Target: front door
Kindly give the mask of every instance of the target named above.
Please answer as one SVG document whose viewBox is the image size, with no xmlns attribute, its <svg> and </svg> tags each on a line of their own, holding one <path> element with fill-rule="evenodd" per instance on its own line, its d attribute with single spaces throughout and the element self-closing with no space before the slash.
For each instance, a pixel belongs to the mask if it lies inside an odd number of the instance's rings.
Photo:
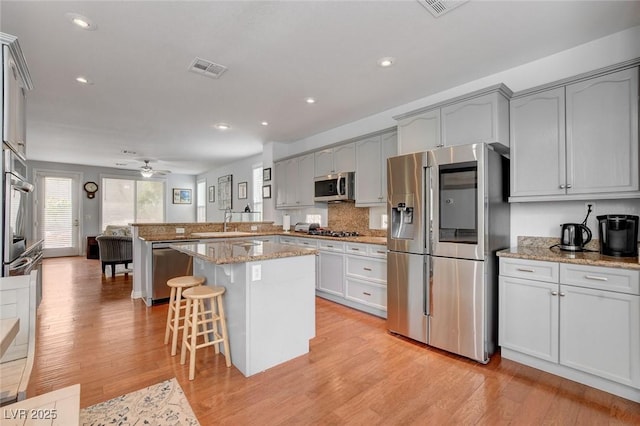
<svg viewBox="0 0 640 426">
<path fill-rule="evenodd" d="M 35 204 L 36 220 L 34 220 L 34 235 L 38 238 L 44 238 L 43 251 L 44 257 L 76 256 L 80 254 L 79 223 L 79 197 L 81 174 L 53 171 L 35 171 L 36 184 L 35 197 Z"/>
</svg>

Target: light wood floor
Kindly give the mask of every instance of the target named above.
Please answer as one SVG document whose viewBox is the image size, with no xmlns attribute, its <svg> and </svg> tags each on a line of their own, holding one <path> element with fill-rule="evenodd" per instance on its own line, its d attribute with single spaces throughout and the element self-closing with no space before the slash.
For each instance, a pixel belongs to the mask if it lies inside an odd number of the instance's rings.
<svg viewBox="0 0 640 426">
<path fill-rule="evenodd" d="M 130 300 L 131 277 L 102 277 L 98 261 L 81 258 L 60 258 L 44 260 L 44 297 L 38 313 L 36 360 L 28 392 L 32 396 L 77 383 L 81 383 L 81 406 L 85 407 L 174 377 L 178 379 L 201 424 L 260 425 L 291 424 L 379 424 L 389 425 L 422 424 L 640 424 L 640 405 L 632 402 L 495 356 L 487 366 L 390 335 L 386 332 L 384 320 L 337 305 L 317 298 L 317 337 L 311 340 L 311 353 L 247 379 L 235 367 L 226 368 L 223 355 L 214 355 L 212 347 L 198 352 L 195 382 L 187 380 L 188 366 L 179 365 L 179 356 L 170 357 L 170 347 L 163 344 L 167 306 L 163 305 L 147 308 L 141 300 Z"/>
</svg>

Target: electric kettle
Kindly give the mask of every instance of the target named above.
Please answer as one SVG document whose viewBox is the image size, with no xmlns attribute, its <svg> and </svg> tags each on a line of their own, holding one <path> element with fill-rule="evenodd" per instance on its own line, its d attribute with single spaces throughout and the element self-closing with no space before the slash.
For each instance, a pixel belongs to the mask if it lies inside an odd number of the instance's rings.
<svg viewBox="0 0 640 426">
<path fill-rule="evenodd" d="M 592 237 L 592 233 L 586 225 L 575 223 L 567 223 L 561 225 L 562 231 L 559 247 L 561 250 L 576 251 L 582 251 L 587 243 L 591 241 Z"/>
</svg>

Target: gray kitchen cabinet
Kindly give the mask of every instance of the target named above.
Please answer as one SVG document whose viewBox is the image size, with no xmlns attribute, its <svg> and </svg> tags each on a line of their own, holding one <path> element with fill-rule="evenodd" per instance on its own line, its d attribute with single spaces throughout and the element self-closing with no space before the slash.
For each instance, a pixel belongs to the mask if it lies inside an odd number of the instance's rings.
<svg viewBox="0 0 640 426">
<path fill-rule="evenodd" d="M 625 196 L 637 197 L 640 193 L 638 151 L 638 68 L 634 67 L 544 90 L 538 90 L 522 96 L 517 95 L 510 101 L 511 123 L 511 201 L 529 201 L 619 198 Z"/>
<path fill-rule="evenodd" d="M 499 295 L 499 332 L 502 357 L 523 363 L 640 402 L 640 271 L 617 268 L 505 258 L 500 258 Z"/>
<path fill-rule="evenodd" d="M 439 147 L 476 143 L 480 142 L 497 143 L 509 148 L 509 98 L 512 93 L 505 85 L 499 84 L 418 110 L 394 117 L 398 122 L 398 153 L 403 154 L 433 149 Z"/>
<path fill-rule="evenodd" d="M 428 150 L 441 146 L 440 123 L 440 109 L 436 108 L 417 115 L 413 115 L 398 121 L 398 152 L 403 154 Z"/>
<path fill-rule="evenodd" d="M 511 100 L 510 106 L 511 180 L 511 197 L 539 195 L 564 195 L 567 191 L 563 186 L 566 174 L 565 112 L 564 88 L 556 88 L 520 98 Z"/>
<path fill-rule="evenodd" d="M 356 206 L 377 206 L 386 204 L 386 176 L 387 158 L 396 155 L 397 151 L 397 134 L 396 131 L 380 135 L 367 138 L 363 140 L 356 142 L 356 163 L 355 188 Z"/>
<path fill-rule="evenodd" d="M 0 32 L 0 39 L 2 43 L 2 74 L 1 78 L 3 94 L 2 109 L 2 127 L 3 141 L 10 146 L 13 150 L 26 159 L 26 92 L 32 88 L 32 84 L 25 60 L 16 37 Z"/>
<path fill-rule="evenodd" d="M 276 208 L 298 208 L 308 206 L 313 206 L 314 202 L 313 186 L 314 170 L 314 153 L 289 159 L 274 163 L 274 167 L 276 188 Z"/>
<path fill-rule="evenodd" d="M 638 185 L 638 68 L 635 67 L 566 86 L 567 136 L 567 193 L 582 193 L 636 191 L 640 189 Z"/>
<path fill-rule="evenodd" d="M 350 172 L 355 171 L 355 143 L 346 144 L 334 147 L 315 152 L 315 176 L 319 176 L 342 172 Z"/>
<path fill-rule="evenodd" d="M 451 146 L 478 143 L 499 143 L 509 148 L 509 99 L 500 90 L 443 107 L 441 111 L 442 135 L 442 142 L 444 146 Z"/>
<path fill-rule="evenodd" d="M 319 264 L 318 269 L 318 290 L 341 297 L 344 295 L 344 254 L 332 252 L 330 251 L 320 250 L 318 257 Z"/>
<path fill-rule="evenodd" d="M 286 162 L 284 161 L 274 163 L 273 167 L 273 171 L 275 202 L 276 208 L 282 208 L 286 206 L 287 183 L 286 172 Z"/>
</svg>

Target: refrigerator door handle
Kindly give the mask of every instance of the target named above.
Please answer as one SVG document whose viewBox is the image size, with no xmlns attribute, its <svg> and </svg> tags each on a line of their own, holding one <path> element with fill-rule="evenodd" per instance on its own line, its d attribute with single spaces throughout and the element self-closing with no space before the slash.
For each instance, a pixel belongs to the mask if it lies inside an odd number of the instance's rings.
<svg viewBox="0 0 640 426">
<path fill-rule="evenodd" d="M 430 316 L 430 305 L 431 297 L 430 293 L 431 289 L 431 282 L 432 264 L 430 261 L 429 256 L 424 256 L 423 270 L 424 300 L 424 307 L 423 311 L 425 316 Z"/>
</svg>

